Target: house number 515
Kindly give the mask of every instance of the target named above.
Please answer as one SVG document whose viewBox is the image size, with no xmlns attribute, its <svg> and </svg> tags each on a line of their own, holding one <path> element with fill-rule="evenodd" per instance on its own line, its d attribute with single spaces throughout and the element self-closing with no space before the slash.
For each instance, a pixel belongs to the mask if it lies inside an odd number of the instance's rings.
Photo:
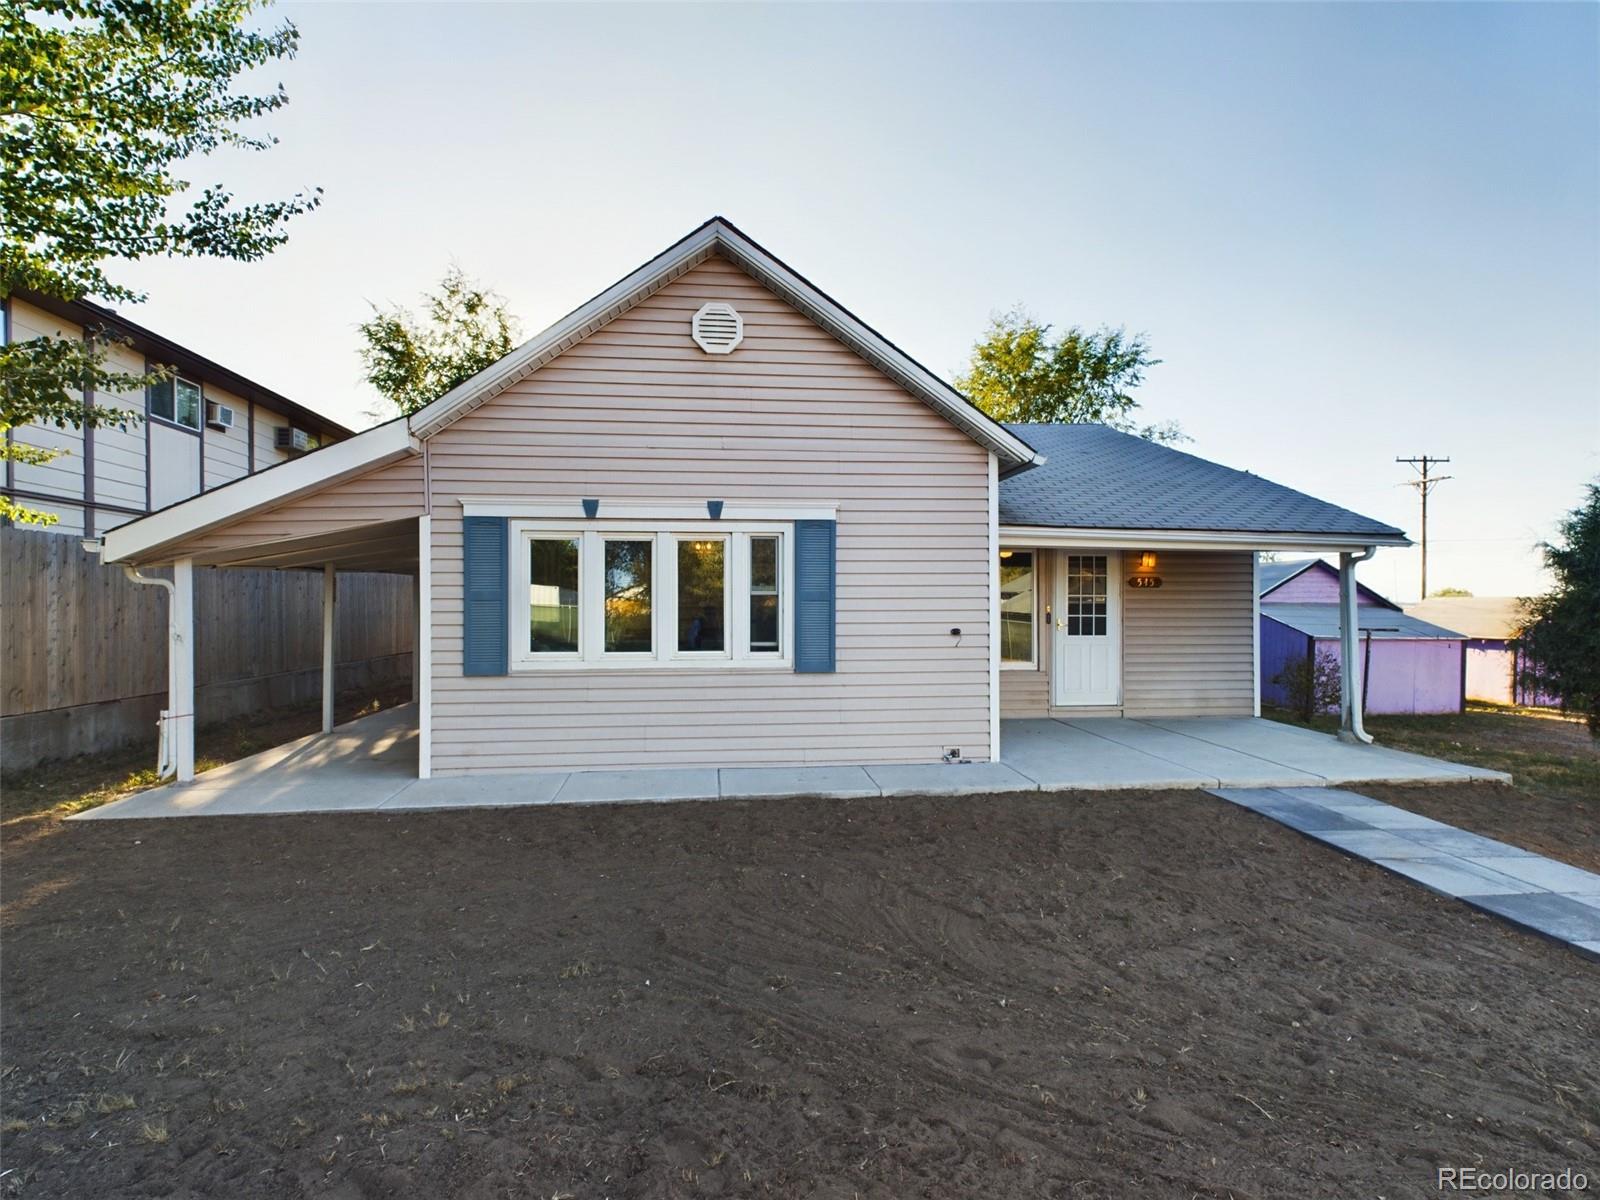
<svg viewBox="0 0 1600 1200">
<path fill-rule="evenodd" d="M 1129 588 L 1142 589 L 1151 589 L 1163 587 L 1163 579 L 1159 576 L 1140 575 L 1129 578 L 1128 582 Z"/>
</svg>

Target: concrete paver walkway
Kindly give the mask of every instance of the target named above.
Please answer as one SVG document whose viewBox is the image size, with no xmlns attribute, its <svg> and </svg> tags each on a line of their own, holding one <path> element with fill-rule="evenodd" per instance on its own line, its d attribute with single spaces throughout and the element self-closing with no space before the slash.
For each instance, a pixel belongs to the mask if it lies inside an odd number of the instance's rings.
<svg viewBox="0 0 1600 1200">
<path fill-rule="evenodd" d="M 416 780 L 416 710 L 407 704 L 209 771 L 186 786 L 168 785 L 80 814 L 79 819 L 455 808 L 459 807 L 802 796 L 844 799 L 904 795 L 977 795 L 1002 792 L 1134 788 L 1297 787 L 1337 782 L 1506 780 L 1503 774 L 1378 747 L 1348 745 L 1326 735 L 1263 720 L 1016 720 L 1003 722 L 1001 762 L 893 764 L 868 766 L 714 767 L 499 774 Z"/>
<path fill-rule="evenodd" d="M 1212 794 L 1270 818 L 1325 843 L 1471 905 L 1600 957 L 1600 875 L 1342 789 L 1289 787 L 1256 789 L 1212 788 Z"/>
</svg>

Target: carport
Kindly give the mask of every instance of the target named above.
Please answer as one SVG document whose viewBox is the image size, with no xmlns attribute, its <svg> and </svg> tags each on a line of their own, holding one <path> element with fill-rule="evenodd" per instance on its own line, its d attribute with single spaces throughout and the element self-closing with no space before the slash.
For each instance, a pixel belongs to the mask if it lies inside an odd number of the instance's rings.
<svg viewBox="0 0 1600 1200">
<path fill-rule="evenodd" d="M 134 581 L 166 589 L 169 596 L 168 706 L 161 714 L 161 774 L 189 784 L 195 776 L 195 572 L 199 570 L 258 569 L 317 571 L 322 574 L 322 734 L 333 733 L 340 573 L 356 572 L 407 575 L 413 577 L 414 623 L 412 699 L 426 707 L 429 635 L 426 579 L 429 529 L 420 466 L 421 449 L 401 418 L 309 456 L 251 475 L 108 532 L 97 544 L 104 562 L 119 564 Z M 171 566 L 171 580 L 145 576 L 143 568 Z M 344 480 L 355 480 L 355 488 L 333 488 Z M 425 768 L 424 759 L 411 772 L 412 777 Z"/>
</svg>

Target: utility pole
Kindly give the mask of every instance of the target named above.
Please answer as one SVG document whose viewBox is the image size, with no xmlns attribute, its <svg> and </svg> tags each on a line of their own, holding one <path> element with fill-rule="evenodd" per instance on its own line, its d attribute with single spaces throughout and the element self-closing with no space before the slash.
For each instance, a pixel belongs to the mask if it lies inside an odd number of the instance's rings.
<svg viewBox="0 0 1600 1200">
<path fill-rule="evenodd" d="M 1448 458 L 1425 455 L 1409 458 L 1397 457 L 1395 462 L 1410 465 L 1419 473 L 1419 478 L 1407 481 L 1407 485 L 1416 489 L 1420 495 L 1421 513 L 1420 545 L 1421 551 L 1421 589 L 1420 600 L 1427 600 L 1428 508 L 1428 499 L 1432 489 L 1440 483 L 1454 477 L 1430 474 L 1430 468 L 1452 461 Z"/>
</svg>

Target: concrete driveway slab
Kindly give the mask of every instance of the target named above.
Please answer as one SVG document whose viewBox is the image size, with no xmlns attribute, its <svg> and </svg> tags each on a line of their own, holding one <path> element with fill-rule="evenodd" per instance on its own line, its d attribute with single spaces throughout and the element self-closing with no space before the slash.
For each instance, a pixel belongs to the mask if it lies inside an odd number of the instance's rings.
<svg viewBox="0 0 1600 1200">
<path fill-rule="evenodd" d="M 1139 751 L 1183 769 L 1218 780 L 1221 786 L 1262 787 L 1276 788 L 1321 784 L 1322 777 L 1237 749 L 1139 720 L 1063 720 L 1069 727 Z"/>
</svg>

